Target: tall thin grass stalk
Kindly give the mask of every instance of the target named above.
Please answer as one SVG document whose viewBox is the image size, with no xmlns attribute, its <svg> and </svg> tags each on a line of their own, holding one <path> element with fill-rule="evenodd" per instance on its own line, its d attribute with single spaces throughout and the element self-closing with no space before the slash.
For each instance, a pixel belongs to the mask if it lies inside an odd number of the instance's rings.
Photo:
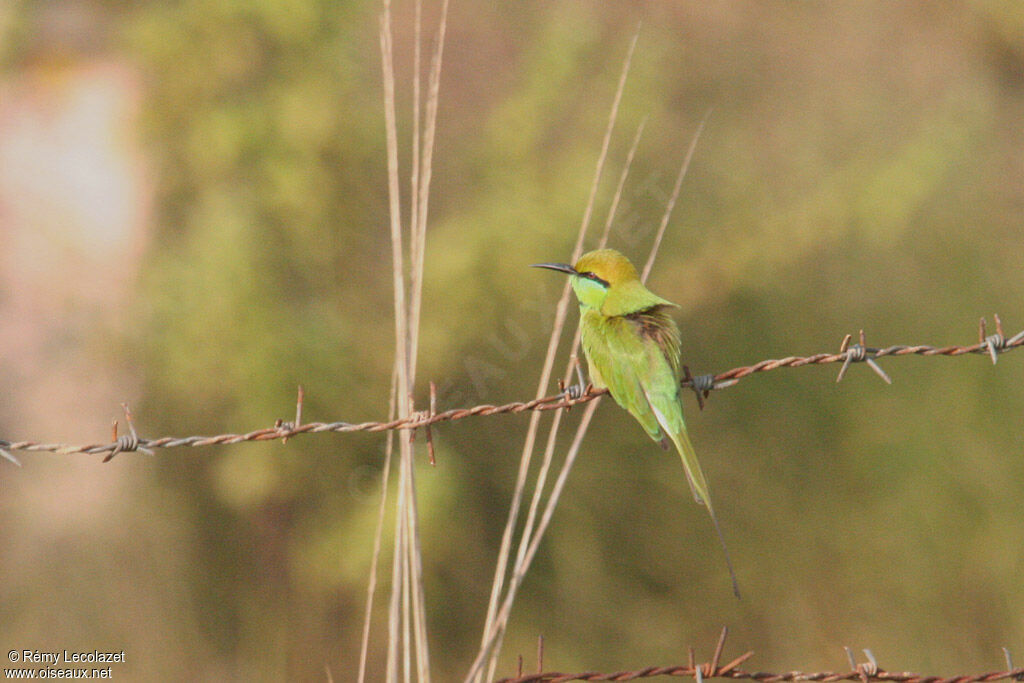
<svg viewBox="0 0 1024 683">
<path fill-rule="evenodd" d="M 512 574 L 525 574 L 526 558 L 527 551 L 531 544 L 537 513 L 541 502 L 552 462 L 563 412 L 558 410 L 554 415 L 545 446 L 543 458 L 537 477 L 526 520 L 521 535 Z M 598 243 L 598 249 L 606 246 L 610 231 L 635 154 L 645 125 L 645 120 L 638 127 L 629 151 L 607 215 L 603 231 Z M 570 350 L 570 354 L 563 377 L 563 384 L 567 386 L 571 383 L 578 364 L 578 353 L 581 337 L 581 327 L 577 324 Z M 499 629 L 493 646 L 487 673 L 487 679 L 493 679 L 507 624 L 507 613 L 504 618 L 498 619 Z"/>
<path fill-rule="evenodd" d="M 404 682 L 409 683 L 411 672 L 410 598 L 409 593 L 408 566 L 406 552 L 408 546 L 407 537 L 407 520 L 404 513 L 408 506 L 404 482 L 405 474 L 403 470 L 406 461 L 399 459 L 399 491 L 396 506 L 397 510 L 393 559 L 393 577 L 389 637 L 389 648 L 395 648 L 396 657 L 400 657 Z M 397 680 L 399 659 L 395 659 L 394 672 L 389 671 L 389 680 Z"/>
<path fill-rule="evenodd" d="M 388 635 L 389 633 L 386 666 L 386 679 L 391 683 L 397 680 L 399 661 L 402 651 L 400 647 L 400 642 L 402 620 L 401 609 L 401 601 L 396 599 L 396 595 L 402 584 L 402 557 L 400 553 L 394 553 L 392 557 L 392 595 L 389 604 Z M 400 514 L 396 516 L 394 538 L 399 539 L 403 534 L 403 528 Z M 401 508 L 404 504 L 404 490 L 399 485 L 397 495 L 396 508 Z M 395 540 L 396 546 L 400 542 Z"/>
<path fill-rule="evenodd" d="M 525 553 L 522 565 L 513 573 L 509 583 L 509 589 L 497 612 L 495 621 L 498 626 L 489 636 L 488 644 L 481 649 L 471 666 L 468 679 L 481 672 L 490 650 L 491 664 L 488 668 L 494 667 L 494 647 L 504 630 L 501 626 L 507 623 L 517 590 L 530 566 L 552 517 L 570 470 L 578 454 L 583 437 L 600 402 L 599 398 L 587 404 L 573 441 L 545 507 L 535 534 Z"/>
<path fill-rule="evenodd" d="M 513 571 L 517 571 L 523 562 L 526 549 L 530 542 L 536 515 L 545 485 L 556 443 L 558 427 L 564 411 L 557 411 L 554 416 L 545 450 L 544 457 L 538 476 L 523 532 Z M 602 248 L 606 246 L 615 215 L 644 127 L 644 121 L 638 127 L 617 185 L 598 246 Z M 581 327 L 577 325 L 570 351 L 570 356 L 563 378 L 563 384 L 567 386 L 571 383 L 578 361 L 578 353 L 581 336 Z"/>
<path fill-rule="evenodd" d="M 611 228 L 617 213 L 626 181 L 629 175 L 634 158 L 646 124 L 646 116 L 638 126 L 626 158 L 607 216 L 603 231 L 597 248 L 604 248 L 607 244 Z"/>
<path fill-rule="evenodd" d="M 645 283 L 651 271 L 680 191 L 683 180 L 686 176 L 697 145 L 712 110 L 710 108 L 705 114 L 692 138 L 686 154 L 676 178 L 672 193 L 667 203 L 655 237 L 653 246 L 642 272 L 641 278 Z"/>
<path fill-rule="evenodd" d="M 577 456 L 593 415 L 601 401 L 599 397 L 587 405 L 559 474 L 545 504 L 543 513 L 531 540 L 529 540 L 529 523 L 523 533 L 523 538 L 505 598 L 497 612 L 494 632 L 490 634 L 492 644 L 487 678 L 493 678 L 500 646 L 511 610 L 515 594 L 534 558 L 544 534 L 551 520 L 566 481 Z M 707 115 L 693 137 L 662 219 L 661 227 L 656 235 L 641 280 L 646 281 L 663 239 L 664 228 L 668 223 L 696 145 L 707 119 Z M 641 124 L 636 135 L 625 165 L 599 246 L 604 247 L 610 231 L 610 225 L 643 127 Z M 530 512 L 534 513 L 534 504 L 540 500 L 539 492 L 546 477 L 546 469 L 551 463 L 550 452 L 546 452 Z M 471 666 L 471 677 L 476 669 L 481 669 L 486 648 L 482 648 L 480 653 Z M 580 330 L 578 326 L 572 348 L 574 356 L 580 340 Z M 548 448 L 554 450 L 554 427 L 548 441 Z M 566 374 L 567 379 L 571 376 L 574 360 L 571 359 Z M 557 423 L 563 411 L 558 411 L 553 419 L 553 424 Z"/>
<path fill-rule="evenodd" d="M 402 230 L 398 159 L 398 142 L 390 0 L 384 0 L 380 21 L 380 36 L 384 98 L 395 318 L 395 387 L 397 411 L 405 416 L 412 413 L 423 278 L 427 213 L 442 56 L 449 0 L 444 0 L 430 72 L 425 121 L 421 117 L 422 95 L 420 81 L 421 22 L 422 14 L 421 0 L 416 0 L 413 90 L 413 161 L 410 174 L 409 289 L 407 293 L 405 251 Z M 418 512 L 412 442 L 402 438 L 400 449 L 388 646 L 387 681 L 397 681 L 400 658 L 404 681 L 411 680 L 414 655 L 416 680 L 429 683 L 430 671 Z"/>
<path fill-rule="evenodd" d="M 395 374 L 398 410 L 404 414 L 408 406 L 407 343 L 405 290 L 398 169 L 397 128 L 395 106 L 395 90 L 390 1 L 384 0 L 384 8 L 380 18 L 380 36 L 388 176 L 390 227 L 393 261 L 393 293 L 396 334 Z M 403 511 L 408 504 L 403 480 L 406 468 L 405 445 L 401 444 L 398 493 L 396 504 L 397 512 L 395 525 L 391 596 L 389 611 L 389 633 L 386 678 L 391 683 L 397 681 L 400 655 L 409 648 L 400 646 L 402 615 L 402 587 L 407 575 L 404 569 L 402 549 L 405 537 L 405 518 Z"/>
<path fill-rule="evenodd" d="M 403 479 L 407 492 L 407 505 L 404 509 L 407 529 L 403 545 L 408 561 L 408 572 L 404 577 L 408 594 L 407 599 L 411 605 L 411 621 L 415 643 L 417 681 L 430 681 L 428 646 L 425 607 L 425 595 L 422 578 L 422 558 L 418 525 L 418 507 L 416 499 L 415 478 L 412 441 L 402 440 L 403 460 L 407 465 Z"/>
<path fill-rule="evenodd" d="M 425 104 L 426 113 L 422 133 L 415 133 L 413 137 L 420 168 L 412 170 L 411 202 L 416 209 L 411 213 L 410 228 L 412 285 L 408 328 L 409 336 L 408 356 L 409 398 L 408 411 L 412 410 L 412 393 L 415 382 L 424 267 L 429 196 L 443 51 L 449 1 L 444 0 L 438 25 Z M 414 631 L 416 642 L 418 680 L 422 683 L 430 680 L 428 643 L 425 608 L 425 594 L 422 576 L 422 556 L 418 524 L 412 442 L 407 440 L 403 442 L 409 453 L 409 467 L 406 482 L 410 504 L 406 511 L 409 529 L 407 552 L 410 566 L 410 590 L 412 599 Z M 414 80 L 414 127 L 419 129 L 419 61 L 417 56 Z M 421 1 L 416 1 L 416 36 L 417 52 L 421 39 Z"/>
<path fill-rule="evenodd" d="M 485 658 L 489 658 L 488 678 L 493 678 L 501 645 L 516 592 L 530 566 L 550 521 L 593 415 L 600 402 L 599 398 L 588 405 L 578 426 L 571 446 L 553 488 L 546 501 L 541 519 L 535 531 L 531 522 L 541 498 L 556 441 L 556 435 L 562 412 L 555 413 L 526 523 L 524 528 L 508 588 L 495 617 L 493 631 L 484 634 L 488 640 L 473 663 L 467 681 L 476 674 L 478 680 Z M 641 277 L 646 282 L 652 268 L 698 141 L 711 111 L 705 116 L 694 135 L 677 176 L 673 191 L 668 201 Z M 645 124 L 641 123 L 634 138 L 615 192 L 598 248 L 605 246 L 629 171 Z M 565 381 L 570 381 L 573 372 L 581 331 L 577 326 L 569 363 L 566 368 Z"/>
<path fill-rule="evenodd" d="M 426 236 L 430 189 L 432 177 L 432 162 L 436 131 L 443 54 L 446 32 L 449 0 L 443 0 L 432 54 L 425 107 L 426 111 L 421 133 L 414 131 L 413 141 L 414 151 L 414 165 L 418 163 L 419 168 L 413 168 L 412 203 L 414 216 L 412 232 L 415 249 L 413 253 L 413 289 L 410 328 L 412 335 L 410 347 L 410 376 L 415 378 L 418 355 L 418 336 L 421 308 Z M 420 0 L 417 0 L 415 76 L 414 81 L 414 129 L 419 128 L 419 84 L 420 60 L 419 55 L 420 33 Z"/>
<path fill-rule="evenodd" d="M 358 683 L 365 683 L 369 644 L 369 639 L 377 575 L 377 568 L 381 549 L 384 523 L 387 500 L 387 489 L 392 461 L 394 438 L 394 432 L 389 431 L 386 439 L 384 464 L 381 479 L 381 499 L 379 507 L 367 589 L 367 597 L 361 643 L 358 679 Z M 396 412 L 396 391 L 397 375 L 393 370 L 389 403 L 389 420 L 394 419 Z"/>
<path fill-rule="evenodd" d="M 421 142 L 421 70 L 422 0 L 414 0 L 414 43 L 412 75 L 412 87 L 413 93 L 412 102 L 410 184 L 410 262 L 413 266 L 411 291 L 416 292 L 422 281 L 417 282 L 415 264 L 421 264 L 418 273 L 422 275 L 421 247 L 426 245 L 419 238 L 419 202 Z M 410 328 L 418 330 L 419 314 L 419 303 L 414 293 L 409 311 Z M 416 353 L 416 341 L 410 338 L 410 375 L 415 377 Z"/>
<path fill-rule="evenodd" d="M 531 418 L 523 449 L 508 517 L 499 550 L 485 622 L 481 638 L 481 648 L 467 677 L 466 681 L 481 681 L 483 674 L 483 662 L 490 658 L 489 671 L 493 674 L 500 648 L 499 645 L 510 608 L 518 587 L 517 581 L 509 585 L 504 603 L 510 606 L 499 620 L 499 604 L 505 584 L 512 544 L 512 538 L 525 492 L 527 476 L 539 427 L 540 415 L 535 413 Z M 582 253 L 584 240 L 590 223 L 626 81 L 639 34 L 638 29 L 630 43 L 617 86 L 595 170 L 595 174 L 572 254 L 573 263 Z M 543 396 L 548 389 L 556 355 L 569 308 L 571 287 L 567 280 L 557 305 L 554 323 L 538 386 L 537 397 Z M 556 414 L 555 420 L 560 422 L 560 415 Z M 524 534 L 529 538 L 529 530 L 524 530 Z M 525 548 L 525 543 L 520 543 L 520 548 Z M 517 558 L 523 555 L 517 551 Z M 554 437 L 549 437 L 550 444 Z"/>
</svg>

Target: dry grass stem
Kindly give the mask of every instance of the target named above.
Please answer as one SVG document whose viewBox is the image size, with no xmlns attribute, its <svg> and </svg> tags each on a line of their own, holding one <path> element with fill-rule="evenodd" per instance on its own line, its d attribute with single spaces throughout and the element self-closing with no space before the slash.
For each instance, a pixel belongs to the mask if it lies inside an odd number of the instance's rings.
<svg viewBox="0 0 1024 683">
<path fill-rule="evenodd" d="M 641 278 L 645 283 L 650 273 L 677 199 L 680 191 L 682 182 L 686 175 L 696 147 L 711 112 L 710 108 L 705 114 L 695 133 L 682 163 L 671 195 L 667 203 L 654 241 L 654 245 L 642 272 Z"/>
<path fill-rule="evenodd" d="M 410 285 L 407 302 L 404 246 L 402 237 L 395 102 L 395 83 L 390 0 L 384 0 L 380 30 L 385 112 L 396 339 L 395 367 L 397 407 L 402 414 L 412 413 L 412 393 L 414 388 L 422 291 L 428 195 L 440 76 L 441 54 L 448 2 L 444 2 L 430 78 L 429 94 L 426 104 L 426 123 L 421 122 L 420 54 L 422 5 L 416 0 L 413 124 L 413 163 L 410 175 L 412 209 L 410 213 L 409 241 Z M 397 680 L 400 641 L 404 680 L 410 680 L 414 653 L 417 681 L 430 681 L 428 641 L 412 442 L 404 438 L 400 443 L 400 459 L 389 633 L 387 680 Z"/>
<path fill-rule="evenodd" d="M 429 194 L 432 176 L 432 161 L 435 138 L 443 54 L 446 32 L 449 0 L 443 0 L 435 41 L 427 89 L 426 112 L 421 131 L 414 132 L 413 141 L 414 149 L 412 195 L 413 216 L 412 239 L 413 243 L 412 264 L 413 291 L 410 318 L 410 329 L 412 333 L 410 344 L 410 377 L 415 377 L 418 353 L 418 334 L 421 309 Z M 420 16 L 420 0 L 417 0 L 415 76 L 414 81 L 414 129 L 420 127 L 420 37 L 421 33 Z"/>
<path fill-rule="evenodd" d="M 426 113 L 423 132 L 413 136 L 420 141 L 419 170 L 411 172 L 415 179 L 412 190 L 415 212 L 410 218 L 411 269 L 412 286 L 408 326 L 409 342 L 407 351 L 408 377 L 408 392 L 411 397 L 415 381 L 422 292 L 429 195 L 443 50 L 449 0 L 443 0 L 431 68 L 426 107 Z M 403 454 L 407 448 L 409 464 L 405 481 L 408 493 L 409 506 L 406 511 L 408 522 L 407 551 L 409 562 L 413 620 L 416 645 L 418 681 L 430 681 L 429 662 L 429 648 L 426 624 L 425 595 L 422 577 L 422 556 L 418 523 L 418 506 L 416 502 L 415 475 L 411 441 L 403 441 Z M 415 125 L 419 126 L 419 61 L 417 56 L 414 81 L 416 92 L 414 107 Z M 417 14 L 416 37 L 417 50 L 421 41 L 420 4 L 417 0 Z M 409 410 L 413 409 L 410 397 Z"/>
<path fill-rule="evenodd" d="M 480 681 L 484 673 L 483 662 L 489 658 L 488 677 L 493 677 L 500 651 L 500 644 L 517 586 L 510 585 L 504 602 L 510 606 L 499 620 L 498 608 L 505 585 L 513 534 L 525 492 L 527 476 L 539 427 L 540 414 L 531 415 L 509 513 L 499 550 L 487 613 L 481 639 L 481 650 L 466 679 Z M 595 173 L 571 258 L 574 263 L 582 253 L 586 233 L 590 223 L 613 132 L 632 59 L 639 35 L 638 30 L 632 38 L 621 71 L 596 166 Z M 554 323 L 538 386 L 537 397 L 542 397 L 549 386 L 556 356 L 571 300 L 570 285 L 567 280 L 557 305 Z M 516 565 L 520 565 L 518 558 L 524 557 L 523 550 L 531 535 L 529 525 L 524 530 Z M 553 444 L 561 416 L 557 414 L 548 444 Z M 535 501 L 542 492 L 543 480 L 538 480 L 534 495 Z M 544 478 L 550 462 L 546 455 L 543 473 Z"/>
<path fill-rule="evenodd" d="M 406 413 L 408 408 L 407 389 L 408 385 L 406 355 L 406 322 L 405 291 L 398 170 L 397 130 L 395 104 L 395 77 L 394 73 L 390 1 L 384 0 L 384 8 L 380 18 L 380 36 L 388 177 L 390 228 L 393 262 L 393 295 L 395 314 L 396 338 L 395 368 L 397 403 L 400 412 Z M 405 517 L 402 512 L 407 504 L 403 482 L 406 466 L 405 447 L 402 443 L 395 525 L 391 596 L 389 609 L 388 652 L 386 667 L 386 680 L 393 683 L 398 679 L 399 661 L 403 653 L 408 653 L 408 646 L 401 647 L 402 606 L 408 602 L 402 599 L 402 588 L 406 579 L 403 561 L 405 530 Z M 406 662 L 405 671 L 410 666 Z"/>
<path fill-rule="evenodd" d="M 596 399 L 587 405 L 573 441 L 545 507 L 535 534 L 524 555 L 523 563 L 510 579 L 508 591 L 496 615 L 496 628 L 490 635 L 489 646 L 495 650 L 498 641 L 502 638 L 518 588 L 522 582 L 535 556 L 545 532 L 553 516 L 554 511 L 570 471 L 578 454 L 583 439 L 596 409 L 601 399 Z M 471 666 L 469 678 L 477 671 L 482 671 L 488 648 L 482 648 Z M 491 659 L 493 663 L 487 668 L 492 669 L 495 657 L 492 651 Z M 487 676 L 493 680 L 493 670 Z"/>
<path fill-rule="evenodd" d="M 513 566 L 513 574 L 525 573 L 526 555 L 532 541 L 536 515 L 542 500 L 555 449 L 563 411 L 558 411 L 554 415 L 546 444 L 541 466 L 538 472 L 533 494 L 520 540 L 515 562 Z M 645 124 L 641 122 L 634 137 L 609 209 L 598 247 L 603 248 L 607 243 L 611 228 L 622 194 Z M 572 382 L 578 362 L 578 355 L 581 338 L 581 328 L 577 324 L 570 350 L 570 354 L 563 377 L 563 385 L 568 386 Z M 488 679 L 493 678 L 496 670 L 497 662 L 497 654 L 500 650 L 506 626 L 503 620 L 493 648 L 495 653 L 492 657 L 488 669 Z M 542 534 L 544 530 L 538 530 L 537 534 Z"/>
<path fill-rule="evenodd" d="M 588 405 L 557 479 L 547 499 L 539 524 L 533 529 L 533 521 L 543 494 L 561 420 L 561 411 L 554 416 L 541 468 L 539 472 L 526 523 L 521 537 L 511 578 L 503 600 L 496 611 L 492 627 L 483 634 L 486 641 L 472 666 L 468 680 L 473 678 L 474 672 L 482 672 L 485 659 L 489 658 L 487 669 L 489 678 L 493 678 L 502 641 L 517 590 L 530 566 L 556 507 L 560 496 L 598 403 L 599 399 Z M 661 223 L 652 245 L 643 276 L 645 281 L 653 265 L 696 145 L 707 119 L 706 115 L 693 139 L 683 162 Z M 644 126 L 642 122 L 635 135 L 614 196 L 598 248 L 605 246 Z M 602 153 L 602 164 L 624 83 L 629 61 L 628 57 L 612 109 L 609 130 Z M 580 330 L 577 326 L 569 362 L 566 369 L 565 382 L 571 381 L 576 352 L 579 346 Z M 581 239 L 588 221 L 594 197 L 592 193 L 573 260 L 577 259 L 582 251 Z M 568 286 L 563 292 L 563 301 L 567 298 Z M 636 41 L 635 37 L 630 49 L 630 58 Z M 485 657 L 487 648 L 491 653 Z M 599 181 L 599 172 L 594 185 Z"/>
<path fill-rule="evenodd" d="M 421 143 L 421 62 L 422 0 L 414 0 L 414 50 L 412 86 L 413 91 L 412 104 L 412 129 L 410 175 L 410 264 L 412 264 L 411 282 L 410 329 L 418 329 L 420 308 L 416 292 L 421 288 L 422 280 L 416 277 L 416 264 L 420 264 L 418 273 L 422 276 L 423 249 L 425 241 L 420 239 L 419 203 Z M 418 336 L 413 333 L 410 342 L 410 376 L 415 376 Z"/>
<path fill-rule="evenodd" d="M 391 598 L 389 603 L 388 642 L 386 666 L 386 680 L 390 683 L 397 681 L 399 662 L 403 649 L 399 647 L 402 621 L 401 614 L 402 601 L 398 598 L 403 584 L 402 579 L 402 553 L 395 551 L 392 557 L 392 567 Z M 396 515 L 394 536 L 396 549 L 400 547 L 400 540 L 403 534 L 403 528 L 402 515 Z M 399 484 L 397 494 L 396 508 L 401 509 L 404 504 L 404 488 Z"/>
<path fill-rule="evenodd" d="M 390 472 L 394 441 L 394 432 L 388 432 L 385 447 L 385 457 L 381 481 L 381 499 L 379 507 L 367 590 L 367 597 L 361 641 L 358 683 L 364 683 L 366 674 L 372 613 L 377 577 L 377 570 L 382 542 L 383 531 L 387 499 L 387 488 Z M 397 409 L 396 396 L 396 388 L 397 376 L 393 371 L 389 404 L 389 419 L 393 419 Z"/>
<path fill-rule="evenodd" d="M 646 124 L 646 116 L 638 126 L 626 158 L 607 216 L 603 231 L 598 243 L 597 249 L 604 248 L 607 244 L 610 233 L 620 202 L 626 181 L 629 176 L 634 158 Z"/>
</svg>

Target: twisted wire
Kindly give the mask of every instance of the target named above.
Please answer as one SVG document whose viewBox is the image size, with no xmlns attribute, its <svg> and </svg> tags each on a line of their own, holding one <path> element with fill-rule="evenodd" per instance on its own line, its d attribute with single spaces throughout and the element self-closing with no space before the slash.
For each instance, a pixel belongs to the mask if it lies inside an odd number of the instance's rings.
<svg viewBox="0 0 1024 683">
<path fill-rule="evenodd" d="M 754 672 L 742 670 L 739 666 L 755 655 L 750 650 L 719 667 L 729 629 L 723 627 L 710 662 L 698 665 L 694 662 L 694 650 L 690 648 L 688 665 L 650 666 L 634 670 L 610 672 L 589 671 L 576 673 L 544 672 L 522 675 L 522 662 L 520 657 L 520 673 L 515 677 L 499 679 L 496 683 L 566 683 L 570 681 L 629 681 L 663 676 L 695 678 L 696 683 L 713 678 L 756 681 L 762 683 L 802 682 L 809 681 L 824 683 L 843 681 L 906 683 L 986 683 L 1005 680 L 1024 681 L 1024 667 L 1015 667 L 1008 648 L 1003 648 L 1006 670 L 971 675 L 931 676 L 908 672 L 893 672 L 880 668 L 871 650 L 863 650 L 868 661 L 856 664 L 852 651 L 845 647 L 851 669 L 845 672 L 824 671 L 811 673 L 798 671 L 776 672 Z"/>
<path fill-rule="evenodd" d="M 60 454 L 107 454 L 106 461 L 121 452 L 184 447 L 202 447 L 291 438 L 299 435 L 328 432 L 344 433 L 361 431 L 414 430 L 443 422 L 462 420 L 468 417 L 564 409 L 588 402 L 609 392 L 587 386 L 582 394 L 573 390 L 528 401 L 520 401 L 499 405 L 484 404 L 466 408 L 453 408 L 442 412 L 418 411 L 392 421 L 352 423 L 342 421 L 297 423 L 277 421 L 274 426 L 243 433 L 230 433 L 208 436 L 165 437 L 153 439 L 137 437 L 128 414 L 128 422 L 132 432 L 130 436 L 115 437 L 110 443 L 79 445 L 33 441 L 11 441 L 0 439 L 0 456 L 17 463 L 10 451 L 49 452 Z M 786 367 L 792 368 L 841 362 L 843 366 L 837 379 L 841 380 L 850 364 L 865 362 L 887 382 L 891 381 L 877 363 L 877 359 L 914 355 L 928 357 L 942 356 L 955 357 L 971 354 L 989 355 L 995 363 L 999 354 L 1024 346 L 1024 330 L 1007 339 L 1003 334 L 1001 322 L 996 315 L 997 334 L 986 335 L 984 318 L 979 325 L 979 343 L 938 347 L 929 345 L 896 345 L 880 348 L 866 347 L 862 330 L 859 343 L 849 344 L 852 335 L 846 335 L 838 352 L 763 360 L 751 365 L 737 367 L 714 375 L 691 376 L 688 367 L 680 385 L 694 391 L 701 405 L 712 390 L 726 388 L 749 376 Z M 436 400 L 432 390 L 431 405 Z M 301 414 L 301 397 L 297 413 Z"/>
<path fill-rule="evenodd" d="M 985 683 L 1004 680 L 1023 680 L 1024 668 L 1019 668 L 973 675 L 957 675 L 945 677 L 924 675 L 908 672 L 892 672 L 865 666 L 846 672 L 808 672 L 792 671 L 776 673 L 768 672 L 750 672 L 737 669 L 725 670 L 726 668 L 707 673 L 704 667 L 680 666 L 652 667 L 635 670 L 605 673 L 597 672 L 564 673 L 550 672 L 525 675 L 513 678 L 500 679 L 497 683 L 565 683 L 569 681 L 628 681 L 661 676 L 694 678 L 698 680 L 716 678 L 757 681 L 761 683 L 771 683 L 811 681 L 825 683 L 840 681 L 859 681 L 866 683 L 877 681 L 900 683 Z"/>
</svg>

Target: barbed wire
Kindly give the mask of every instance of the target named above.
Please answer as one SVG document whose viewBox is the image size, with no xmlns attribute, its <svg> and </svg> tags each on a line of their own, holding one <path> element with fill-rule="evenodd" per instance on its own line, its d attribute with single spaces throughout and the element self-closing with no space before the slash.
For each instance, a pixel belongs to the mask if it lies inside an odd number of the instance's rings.
<svg viewBox="0 0 1024 683">
<path fill-rule="evenodd" d="M 274 426 L 243 433 L 229 433 L 211 436 L 166 437 L 151 439 L 138 437 L 129 408 L 123 404 L 129 435 L 118 436 L 116 420 L 111 442 L 82 445 L 33 441 L 11 441 L 0 439 L 0 455 L 20 465 L 11 451 L 48 452 L 59 454 L 105 454 L 104 463 L 122 452 L 140 451 L 152 453 L 153 449 L 215 446 L 257 441 L 283 440 L 305 434 L 324 433 L 371 432 L 424 429 L 433 463 L 433 446 L 430 430 L 431 425 L 478 416 L 565 409 L 594 400 L 609 392 L 591 386 L 566 388 L 560 385 L 560 393 L 528 401 L 520 401 L 499 405 L 483 404 L 468 408 L 456 408 L 436 412 L 436 386 L 430 382 L 430 407 L 390 421 L 351 423 L 342 421 L 302 423 L 301 418 L 303 395 L 300 386 L 295 421 L 276 420 Z M 853 335 L 845 335 L 837 352 L 763 360 L 752 365 L 738 367 L 716 374 L 692 375 L 685 365 L 681 385 L 694 391 L 701 409 L 711 391 L 728 387 L 752 375 L 785 367 L 793 368 L 842 362 L 836 381 L 842 380 L 851 364 L 864 362 L 888 384 L 892 380 L 876 361 L 882 358 L 914 355 L 927 357 L 940 356 L 956 357 L 971 354 L 987 354 L 995 365 L 999 355 L 1024 345 L 1024 330 L 1008 338 L 1004 334 L 1000 317 L 995 314 L 996 334 L 987 334 L 985 317 L 979 321 L 979 342 L 969 345 L 936 346 L 926 345 L 895 345 L 882 348 L 867 347 L 863 329 L 859 332 L 858 341 L 851 344 Z"/>
<path fill-rule="evenodd" d="M 721 669 L 704 673 L 703 669 L 687 666 L 649 667 L 632 671 L 623 671 L 607 673 L 587 672 L 568 674 L 557 672 L 540 673 L 513 678 L 500 679 L 497 683 L 564 683 L 570 681 L 629 681 L 662 676 L 673 677 L 692 677 L 698 680 L 716 678 L 758 681 L 762 683 L 777 683 L 789 681 L 812 681 L 826 683 L 837 681 L 880 681 L 902 683 L 985 683 L 1004 680 L 1022 680 L 1024 668 L 1018 668 L 972 675 L 930 676 L 907 672 L 891 672 L 880 668 L 871 670 L 866 666 L 862 665 L 856 669 L 846 672 L 807 672 L 793 671 L 777 673 L 765 672 L 749 672 L 738 669 Z"/>
<path fill-rule="evenodd" d="M 728 630 L 723 628 L 711 661 L 699 665 L 695 664 L 693 648 L 689 649 L 689 661 L 687 665 L 664 666 L 651 666 L 629 671 L 603 672 L 590 671 L 575 673 L 547 672 L 522 675 L 522 661 L 520 657 L 520 672 L 516 677 L 499 679 L 496 683 L 566 683 L 570 681 L 628 681 L 658 677 L 692 677 L 699 683 L 706 679 L 716 678 L 757 681 L 761 683 L 773 683 L 810 681 L 824 683 L 843 681 L 906 683 L 985 683 L 1004 680 L 1024 681 L 1024 667 L 1015 667 L 1008 649 L 1002 648 L 1007 669 L 988 673 L 945 676 L 933 676 L 907 672 L 893 672 L 881 668 L 870 650 L 863 650 L 867 662 L 857 663 L 850 648 L 844 648 L 851 670 L 843 672 L 826 671 L 816 672 L 787 671 L 778 673 L 745 671 L 737 667 L 755 655 L 753 651 L 748 651 L 723 665 L 719 666 Z"/>
</svg>

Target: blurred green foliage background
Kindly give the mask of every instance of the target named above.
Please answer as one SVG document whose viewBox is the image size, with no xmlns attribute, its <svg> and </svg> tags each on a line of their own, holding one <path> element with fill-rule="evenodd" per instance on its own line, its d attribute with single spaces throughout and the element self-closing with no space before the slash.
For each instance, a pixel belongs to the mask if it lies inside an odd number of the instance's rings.
<svg viewBox="0 0 1024 683">
<path fill-rule="evenodd" d="M 599 225 L 636 125 L 648 120 L 611 244 L 642 262 L 690 138 L 707 110 L 712 109 L 651 280 L 652 290 L 679 303 L 685 362 L 697 373 L 837 348 L 842 335 L 865 327 L 869 344 L 973 342 L 979 316 L 1000 312 L 1011 334 L 1023 326 L 1024 275 L 1024 9 L 1016 2 L 453 2 L 444 61 L 425 282 L 418 402 L 433 378 L 443 408 L 532 398 L 561 280 L 525 267 L 532 262 L 567 260 L 587 195 L 618 73 L 638 22 L 640 37 L 598 205 Z M 1003 645 L 1024 659 L 1023 354 L 992 363 L 985 357 L 886 360 L 893 387 L 858 366 L 838 385 L 834 367 L 775 371 L 714 394 L 703 413 L 687 398 L 690 429 L 708 475 L 745 597 L 734 600 L 706 512 L 692 504 L 680 467 L 609 401 L 601 408 L 539 557 L 521 592 L 503 654 L 503 675 L 544 636 L 547 668 L 604 670 L 684 662 L 688 645 L 707 657 L 721 626 L 732 629 L 727 654 L 753 648 L 755 670 L 843 669 L 842 645 L 871 648 L 885 668 L 947 674 L 998 669 Z M 114 58 L 140 75 L 140 115 L 127 135 L 147 158 L 153 181 L 152 220 L 123 322 L 62 343 L 85 345 L 93 361 L 126 368 L 140 384 L 133 408 L 144 436 L 245 432 L 291 414 L 296 384 L 306 387 L 305 419 L 360 421 L 386 417 L 393 348 L 392 293 L 376 2 L 185 0 L 61 4 L 89 16 L 87 46 L 62 47 L 62 59 Z M 0 572 L 0 641 L 12 649 L 84 646 L 127 650 L 126 676 L 289 680 L 354 677 L 379 493 L 383 435 L 320 435 L 276 443 L 117 457 L 101 474 L 132 481 L 94 517 L 67 501 L 63 514 L 90 518 L 74 533 L 34 546 L 36 504 L 25 483 L 60 468 L 98 469 L 98 461 L 24 455 L 22 471 L 3 464 L 0 530 L 9 550 Z M 465 420 L 434 430 L 439 464 L 418 474 L 433 668 L 440 680 L 455 680 L 474 656 L 527 417 Z M 14 78 L 55 48 L 44 30 L 55 3 L 21 1 L 6 9 L 0 28 L 3 75 Z M 408 164 L 412 6 L 395 7 L 404 180 Z M 385 645 L 386 585 L 375 614 L 371 670 L 380 675 Z M 51 438 L 0 422 L 3 438 Z"/>
</svg>

